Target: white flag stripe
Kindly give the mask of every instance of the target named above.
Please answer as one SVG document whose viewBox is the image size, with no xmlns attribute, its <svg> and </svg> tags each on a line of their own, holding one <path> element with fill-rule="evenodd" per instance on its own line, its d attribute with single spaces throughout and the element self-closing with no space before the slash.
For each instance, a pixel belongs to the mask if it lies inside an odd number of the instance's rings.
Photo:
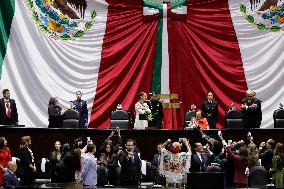
<svg viewBox="0 0 284 189">
<path fill-rule="evenodd" d="M 163 4 L 163 22 L 162 41 L 162 58 L 161 77 L 161 94 L 168 94 L 170 93 L 169 80 L 169 60 L 168 43 L 168 39 L 167 20 L 167 4 Z"/>
<path fill-rule="evenodd" d="M 68 106 L 68 102 L 75 99 L 75 92 L 79 89 L 83 94 L 83 99 L 87 100 L 89 111 L 91 110 L 96 90 L 98 74 L 100 64 L 103 39 L 105 32 L 107 16 L 107 5 L 105 1 L 88 0 L 88 6 L 93 7 L 97 13 L 97 17 L 95 18 L 93 30 L 85 34 L 82 39 L 66 42 L 50 38 L 37 27 L 31 17 L 31 13 L 28 9 L 24 0 L 16 0 L 15 9 L 15 13 L 12 24 L 10 35 L 3 67 L 2 77 L 0 86 L 1 90 L 7 87 L 11 92 L 11 98 L 15 99 L 17 104 L 20 124 L 33 127 L 46 127 L 48 123 L 47 105 L 50 97 L 56 96 L 60 99 L 60 103 L 66 107 Z"/>
<path fill-rule="evenodd" d="M 159 10 L 154 8 L 144 7 L 143 8 L 143 15 L 145 16 L 154 15 L 159 13 Z"/>
<path fill-rule="evenodd" d="M 276 32 L 262 31 L 258 30 L 256 26 L 247 22 L 244 15 L 240 11 L 240 4 L 245 4 L 248 10 L 250 7 L 249 0 L 228 0 L 232 18 L 239 44 L 248 88 L 256 91 L 258 97 L 262 102 L 262 106 L 263 118 L 261 128 L 273 128 L 273 112 L 279 107 L 279 103 L 284 101 L 284 89 L 283 85 L 284 77 L 284 56 L 283 52 L 284 48 L 284 31 Z"/>
<path fill-rule="evenodd" d="M 172 13 L 179 14 L 187 14 L 187 6 L 182 6 L 178 7 L 174 9 L 171 10 Z"/>
</svg>

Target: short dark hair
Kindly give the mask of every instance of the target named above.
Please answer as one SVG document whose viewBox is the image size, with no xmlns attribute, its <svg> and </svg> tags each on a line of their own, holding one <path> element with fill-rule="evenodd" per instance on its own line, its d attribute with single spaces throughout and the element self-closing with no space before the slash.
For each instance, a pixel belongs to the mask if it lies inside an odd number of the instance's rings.
<svg viewBox="0 0 284 189">
<path fill-rule="evenodd" d="M 133 145 L 136 146 L 136 141 L 133 139 L 127 139 L 126 143 L 127 145 L 127 142 L 133 142 Z"/>
<path fill-rule="evenodd" d="M 82 94 L 82 92 L 78 90 L 77 92 L 76 90 L 76 93 L 80 92 L 78 93 Z"/>
<path fill-rule="evenodd" d="M 88 143 L 86 152 L 93 152 L 93 150 L 97 147 L 93 144 L 89 144 Z"/>
<path fill-rule="evenodd" d="M 2 92 L 3 95 L 5 95 L 8 91 L 9 93 L 9 89 L 4 89 Z"/>
<path fill-rule="evenodd" d="M 197 144 L 201 144 L 202 146 L 202 143 L 200 142 L 196 142 L 193 144 L 193 148 L 194 150 L 197 146 Z"/>
</svg>

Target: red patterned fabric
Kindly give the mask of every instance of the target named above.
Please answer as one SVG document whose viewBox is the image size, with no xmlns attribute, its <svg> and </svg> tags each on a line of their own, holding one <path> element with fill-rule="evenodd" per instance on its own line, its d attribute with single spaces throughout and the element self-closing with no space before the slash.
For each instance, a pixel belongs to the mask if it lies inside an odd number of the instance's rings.
<svg viewBox="0 0 284 189">
<path fill-rule="evenodd" d="M 4 147 L 1 151 L 0 149 L 0 165 L 5 168 L 7 167 L 8 163 L 11 159 L 10 149 L 8 147 Z M 3 174 L 4 174 L 2 170 L 0 170 L 0 185 L 3 185 Z"/>
<path fill-rule="evenodd" d="M 186 20 L 173 20 L 169 17 L 168 19 L 169 54 L 170 74 L 170 92 L 179 94 L 182 102 L 180 109 L 169 109 L 165 110 L 165 116 L 163 128 L 170 129 L 182 129 L 184 121 L 184 113 L 189 110 L 192 103 L 197 104 L 198 108 L 201 107 L 202 101 L 206 100 L 207 92 L 211 90 L 219 104 L 219 120 L 217 124 L 217 128 L 224 128 L 224 119 L 225 111 L 232 102 L 240 102 L 243 95 L 247 88 L 239 46 L 230 14 L 227 0 L 216 0 L 212 1 L 204 0 L 191 0 L 187 2 L 188 4 L 188 14 Z M 142 12 L 142 0 L 108 0 L 109 5 L 106 32 L 104 39 L 101 64 L 99 73 L 99 77 L 89 127 L 104 128 L 108 128 L 110 112 L 115 109 L 118 103 L 122 104 L 123 108 L 134 110 L 134 105 L 137 100 L 137 95 L 139 91 L 149 92 L 150 91 L 157 33 L 157 28 L 158 20 L 154 20 L 150 22 L 144 22 Z"/>
</svg>

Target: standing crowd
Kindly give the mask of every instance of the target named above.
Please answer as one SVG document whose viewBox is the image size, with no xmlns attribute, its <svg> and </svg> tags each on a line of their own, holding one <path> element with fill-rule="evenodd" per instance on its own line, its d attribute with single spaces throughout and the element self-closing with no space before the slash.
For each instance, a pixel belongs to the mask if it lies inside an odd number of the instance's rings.
<svg viewBox="0 0 284 189">
<path fill-rule="evenodd" d="M 244 139 L 239 141 L 225 140 L 220 131 L 218 137 L 212 138 L 206 135 L 201 128 L 197 128 L 200 135 L 200 140 L 191 144 L 187 138 L 181 138 L 176 141 L 169 139 L 165 142 L 157 145 L 157 154 L 155 154 L 152 161 L 145 162 L 152 172 L 152 181 L 157 184 L 179 187 L 183 186 L 185 182 L 185 177 L 188 172 L 224 172 L 224 184 L 225 188 L 251 187 L 259 187 L 264 186 L 269 183 L 270 177 L 277 188 L 283 188 L 284 179 L 283 175 L 284 167 L 284 146 L 281 142 L 276 143 L 272 138 L 256 146 L 250 133 Z M 140 157 L 140 152 L 135 140 L 126 138 L 123 146 L 120 130 L 116 128 L 111 133 L 109 137 L 97 148 L 89 136 L 86 141 L 86 145 L 82 146 L 82 139 L 80 138 L 74 141 L 73 144 L 63 144 L 59 141 L 55 141 L 54 148 L 50 154 L 46 164 L 48 165 L 49 175 L 52 183 L 67 183 L 74 182 L 81 183 L 88 186 L 102 186 L 106 185 L 123 186 L 137 186 L 141 183 L 142 173 L 141 169 L 143 162 Z M 20 141 L 19 149 L 14 149 L 15 152 L 13 160 L 5 138 L 0 136 L 0 185 L 6 188 L 14 188 L 18 186 L 28 186 L 32 185 L 38 173 L 42 167 L 37 165 L 31 146 L 32 141 L 30 136 L 23 136 Z"/>
</svg>

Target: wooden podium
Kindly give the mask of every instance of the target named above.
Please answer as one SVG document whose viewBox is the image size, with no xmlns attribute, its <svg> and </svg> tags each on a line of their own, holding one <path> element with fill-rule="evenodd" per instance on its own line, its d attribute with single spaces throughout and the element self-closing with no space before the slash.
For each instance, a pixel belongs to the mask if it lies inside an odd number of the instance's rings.
<svg viewBox="0 0 284 189">
<path fill-rule="evenodd" d="M 179 94 L 159 94 L 157 95 L 162 102 L 163 108 L 175 109 L 179 109 L 181 105 L 182 102 L 179 101 Z"/>
<path fill-rule="evenodd" d="M 178 124 L 179 124 L 179 119 L 181 118 L 178 118 L 180 113 L 180 110 L 182 102 L 179 99 L 179 94 L 159 94 L 158 96 L 162 102 L 164 115 L 163 123 L 162 128 L 165 129 L 178 129 L 180 128 Z"/>
</svg>

